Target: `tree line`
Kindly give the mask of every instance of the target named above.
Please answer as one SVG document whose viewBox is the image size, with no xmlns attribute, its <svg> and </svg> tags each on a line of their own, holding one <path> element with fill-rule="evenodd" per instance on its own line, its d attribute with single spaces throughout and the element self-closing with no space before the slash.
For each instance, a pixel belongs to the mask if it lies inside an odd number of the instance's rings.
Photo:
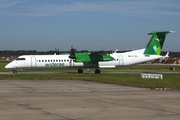
<svg viewBox="0 0 180 120">
<path fill-rule="evenodd" d="M 0 53 L 0 57 L 12 57 L 10 56 L 16 57 L 22 55 L 52 55 L 56 53 L 57 54 L 65 53 L 69 53 L 69 51 L 61 51 L 57 50 L 43 51 L 29 50 L 1 50 Z"/>
</svg>

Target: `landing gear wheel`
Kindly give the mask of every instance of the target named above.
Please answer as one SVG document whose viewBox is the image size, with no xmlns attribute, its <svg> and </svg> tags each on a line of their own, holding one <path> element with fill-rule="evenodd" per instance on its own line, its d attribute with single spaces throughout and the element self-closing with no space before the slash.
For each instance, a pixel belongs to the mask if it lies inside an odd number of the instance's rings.
<svg viewBox="0 0 180 120">
<path fill-rule="evenodd" d="M 80 67 L 80 69 L 78 69 L 78 73 L 83 73 L 83 71 Z"/>
<path fill-rule="evenodd" d="M 17 70 L 13 69 L 13 73 L 16 74 L 17 74 Z"/>
<path fill-rule="evenodd" d="M 100 74 L 102 72 L 98 69 L 96 69 L 95 72 L 95 74 Z"/>
</svg>

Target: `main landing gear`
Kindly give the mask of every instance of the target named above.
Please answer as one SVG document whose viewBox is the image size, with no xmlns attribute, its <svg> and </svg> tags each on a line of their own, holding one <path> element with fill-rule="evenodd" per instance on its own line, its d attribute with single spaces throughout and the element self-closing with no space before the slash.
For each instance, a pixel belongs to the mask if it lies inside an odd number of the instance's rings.
<svg viewBox="0 0 180 120">
<path fill-rule="evenodd" d="M 102 72 L 98 69 L 95 69 L 95 74 L 100 74 Z"/>
<path fill-rule="evenodd" d="M 78 73 L 83 73 L 83 71 L 80 67 L 78 70 Z"/>
<path fill-rule="evenodd" d="M 98 69 L 99 68 L 95 69 L 95 74 L 100 74 L 102 72 Z M 83 73 L 83 71 L 80 67 L 78 70 L 78 73 Z"/>
</svg>

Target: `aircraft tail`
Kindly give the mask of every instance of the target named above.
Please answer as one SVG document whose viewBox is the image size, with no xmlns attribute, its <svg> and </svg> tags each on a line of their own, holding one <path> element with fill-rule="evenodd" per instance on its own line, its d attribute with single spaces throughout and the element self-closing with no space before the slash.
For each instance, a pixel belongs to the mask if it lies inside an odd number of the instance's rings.
<svg viewBox="0 0 180 120">
<path fill-rule="evenodd" d="M 147 35 L 152 35 L 151 39 L 150 40 L 145 49 L 144 54 L 151 55 L 160 55 L 162 50 L 163 45 L 167 34 L 173 31 L 154 31 L 150 33 Z"/>
</svg>

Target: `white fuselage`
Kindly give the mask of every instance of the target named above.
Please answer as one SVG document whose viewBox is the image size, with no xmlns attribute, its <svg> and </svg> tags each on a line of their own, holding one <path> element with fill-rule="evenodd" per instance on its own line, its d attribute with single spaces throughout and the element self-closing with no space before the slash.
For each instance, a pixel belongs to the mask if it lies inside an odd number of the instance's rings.
<svg viewBox="0 0 180 120">
<path fill-rule="evenodd" d="M 158 59 L 162 57 L 161 55 L 143 55 L 144 49 L 139 49 L 141 50 L 136 50 L 128 52 L 120 53 L 115 53 L 109 54 L 115 59 L 112 61 L 106 61 L 98 62 L 98 64 L 94 64 L 85 62 L 86 63 L 80 62 L 74 62 L 71 58 L 70 60 L 69 55 L 24 55 L 17 57 L 20 59 L 17 59 L 6 65 L 5 68 L 14 69 L 36 69 L 41 68 L 39 69 L 46 68 L 68 68 L 72 67 L 81 68 L 113 68 L 117 67 L 126 66 L 137 64 L 150 61 L 153 60 Z"/>
</svg>

